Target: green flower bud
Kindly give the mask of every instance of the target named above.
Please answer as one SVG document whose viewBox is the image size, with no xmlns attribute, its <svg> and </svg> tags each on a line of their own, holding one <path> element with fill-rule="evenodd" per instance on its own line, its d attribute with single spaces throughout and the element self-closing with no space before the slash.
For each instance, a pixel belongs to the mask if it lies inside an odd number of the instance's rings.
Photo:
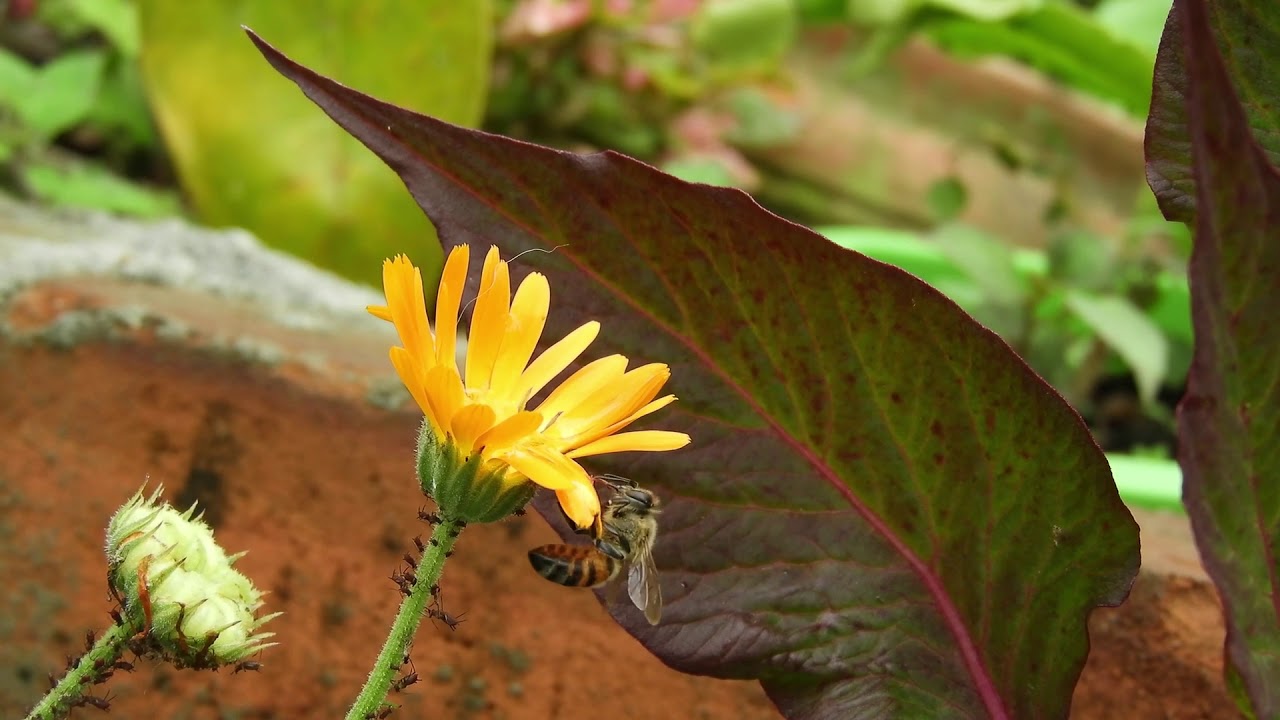
<svg viewBox="0 0 1280 720">
<path fill-rule="evenodd" d="M 417 468 L 422 489 L 436 501 L 441 513 L 446 519 L 471 523 L 483 523 L 494 522 L 510 516 L 527 504 L 533 496 L 537 486 L 513 470 L 504 462 L 493 460 L 485 461 L 479 452 L 465 458 L 454 444 L 438 440 L 429 423 L 424 422 L 417 442 Z"/>
<path fill-rule="evenodd" d="M 217 545 L 209 528 L 199 517 L 193 517 L 195 506 L 181 514 L 166 503 L 156 504 L 162 486 L 144 500 L 141 490 L 112 517 L 107 529 L 108 578 L 126 616 L 145 630 L 149 650 L 181 667 L 213 668 L 237 662 L 273 644 L 263 642 L 274 634 L 256 632 L 279 613 L 255 618 L 255 613 L 262 605 L 262 595 L 250 581 L 231 566 L 242 554 L 229 556 Z"/>
</svg>

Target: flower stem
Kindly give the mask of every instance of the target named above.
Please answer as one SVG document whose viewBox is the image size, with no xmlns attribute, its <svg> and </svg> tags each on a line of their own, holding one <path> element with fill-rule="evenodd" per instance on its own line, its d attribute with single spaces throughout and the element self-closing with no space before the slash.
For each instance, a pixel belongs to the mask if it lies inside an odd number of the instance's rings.
<svg viewBox="0 0 1280 720">
<path fill-rule="evenodd" d="M 113 624 L 56 684 L 26 716 L 26 720 L 53 720 L 67 716 L 73 708 L 84 703 L 81 699 L 89 697 L 85 689 L 105 680 L 114 670 L 115 664 L 123 654 L 129 639 L 138 632 L 138 627 L 127 621 L 122 624 Z"/>
<path fill-rule="evenodd" d="M 403 664 L 406 653 L 424 616 L 429 600 L 432 596 L 431 588 L 438 583 L 447 554 L 454 544 L 463 524 L 459 522 L 444 519 L 435 526 L 430 540 L 424 550 L 416 572 L 417 580 L 410 593 L 403 601 L 390 632 L 365 685 L 346 716 L 347 720 L 362 720 L 376 716 L 386 701 L 387 695 Z"/>
</svg>

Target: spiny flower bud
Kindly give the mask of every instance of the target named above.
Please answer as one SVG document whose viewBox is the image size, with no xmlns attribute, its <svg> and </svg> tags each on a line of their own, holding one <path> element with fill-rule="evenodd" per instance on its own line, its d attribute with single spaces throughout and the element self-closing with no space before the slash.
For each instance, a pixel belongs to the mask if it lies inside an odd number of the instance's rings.
<svg viewBox="0 0 1280 720">
<path fill-rule="evenodd" d="M 263 642 L 274 634 L 256 631 L 280 613 L 255 618 L 255 613 L 262 605 L 262 595 L 245 576 L 231 566 L 242 554 L 228 556 L 216 543 L 210 528 L 198 517 L 193 517 L 195 505 L 182 514 L 166 503 L 156 503 L 163 486 L 144 499 L 141 490 L 112 517 L 107 529 L 108 578 L 126 616 L 146 630 L 150 650 L 182 667 L 210 668 L 235 663 L 273 644 Z"/>
</svg>

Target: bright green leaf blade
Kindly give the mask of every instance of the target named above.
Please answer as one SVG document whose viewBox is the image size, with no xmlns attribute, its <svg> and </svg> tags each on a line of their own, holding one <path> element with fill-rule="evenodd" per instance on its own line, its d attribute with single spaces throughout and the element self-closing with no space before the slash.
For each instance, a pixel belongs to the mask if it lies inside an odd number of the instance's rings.
<svg viewBox="0 0 1280 720">
<path fill-rule="evenodd" d="M 404 250 L 406 242 L 431 247 L 432 231 L 394 173 L 347 135 L 320 116 L 280 78 L 263 72 L 260 57 L 245 43 L 239 26 L 246 22 L 273 34 L 293 52 L 349 83 L 366 88 L 403 105 L 466 125 L 477 123 L 483 110 L 492 40 L 491 0 L 440 0 L 407 4 L 393 0 L 290 0 L 181 3 L 168 0 L 141 0 L 144 80 L 154 112 L 189 199 L 203 221 L 214 226 L 244 226 L 269 243 L 354 278 L 376 283 L 381 259 Z M 421 258 L 429 275 L 439 256 Z"/>
<path fill-rule="evenodd" d="M 1280 419 L 1280 337 L 1276 323 L 1280 313 L 1280 177 L 1265 148 L 1268 137 L 1251 124 L 1267 113 L 1258 106 L 1280 106 L 1280 88 L 1274 78 L 1242 77 L 1244 66 L 1220 54 L 1219 46 L 1232 46 L 1237 57 L 1248 53 L 1273 75 L 1280 57 L 1280 23 L 1272 1 L 1207 3 L 1203 0 L 1176 0 L 1160 46 L 1166 83 L 1157 83 L 1154 107 L 1175 111 L 1186 123 L 1149 122 L 1148 163 L 1193 179 L 1195 195 L 1195 236 L 1189 270 L 1196 345 L 1186 393 L 1178 412 L 1179 460 L 1184 472 L 1184 498 L 1206 569 L 1217 585 L 1226 611 L 1228 676 L 1246 689 L 1255 717 L 1280 718 L 1280 442 L 1276 442 Z M 1189 145 L 1191 166 L 1179 167 Z"/>
<path fill-rule="evenodd" d="M 177 198 L 171 194 L 133 184 L 95 165 L 88 164 L 62 168 L 36 164 L 25 167 L 22 172 L 24 184 L 37 197 L 53 205 L 96 209 L 140 217 L 163 217 L 178 214 L 180 207 Z"/>
<path fill-rule="evenodd" d="M 1161 382 L 1167 374 L 1169 358 L 1168 342 L 1157 326 L 1127 298 L 1114 295 L 1097 295 L 1074 289 L 1066 293 L 1066 304 L 1069 310 L 1088 325 L 1102 341 L 1122 358 L 1133 373 L 1143 402 L 1153 402 Z"/>
<path fill-rule="evenodd" d="M 1130 506 L 1182 512 L 1184 508 L 1181 500 L 1182 474 L 1178 465 L 1169 459 L 1117 454 L 1107 454 L 1120 495 Z"/>
<path fill-rule="evenodd" d="M 123 142 L 145 147 L 158 147 L 159 141 L 146 101 L 141 84 L 140 70 L 136 64 L 120 62 L 109 68 L 103 79 L 98 97 L 87 118 L 88 123 L 108 131 Z"/>
<path fill-rule="evenodd" d="M 789 717 L 1064 718 L 1088 645 L 1085 625 L 1090 608 L 1123 599 L 1138 569 L 1137 527 L 1117 495 L 1108 466 L 1078 416 L 1001 341 L 931 288 L 903 272 L 849 251 L 764 211 L 741 191 L 690 185 L 616 153 L 581 156 L 460 128 L 377 101 L 302 68 L 252 36 L 269 60 L 339 122 L 397 168 L 448 244 L 500 245 L 508 258 L 525 249 L 512 271 L 545 273 L 554 291 L 546 341 L 591 318 L 607 321 L 592 354 L 624 353 L 634 361 L 669 361 L 679 403 L 663 412 L 663 426 L 689 431 L 695 443 L 682 452 L 609 459 L 609 468 L 654 486 L 666 501 L 657 555 L 667 604 L 662 624 L 652 628 L 629 605 L 612 607 L 629 630 L 670 665 L 689 672 L 758 679 Z"/>
<path fill-rule="evenodd" d="M 101 82 L 106 58 L 101 50 L 70 52 L 59 56 L 40 68 L 33 82 L 30 94 L 19 103 L 18 110 L 22 120 L 44 137 L 51 137 L 69 129 L 84 120 L 95 102 Z"/>
<path fill-rule="evenodd" d="M 36 70 L 23 58 L 4 48 L 0 48 L 0 108 L 17 110 L 25 99 L 29 97 L 37 74 Z"/>
<path fill-rule="evenodd" d="M 79 18 L 102 33 L 112 45 L 126 57 L 132 59 L 137 57 L 140 49 L 138 8 L 136 3 L 131 0 L 69 0 L 70 6 Z"/>
<path fill-rule="evenodd" d="M 947 10 L 970 18 L 987 21 L 995 21 L 1006 20 L 1018 14 L 1037 10 L 1043 6 L 1045 0 L 926 0 L 920 4 Z"/>
<path fill-rule="evenodd" d="M 1104 0 L 1094 8 L 1093 15 L 1098 23 L 1115 37 L 1126 41 L 1150 53 L 1150 57 L 1154 59 L 1165 21 L 1171 5 L 1170 0 Z"/>
<path fill-rule="evenodd" d="M 1054 2 L 1001 23 L 958 18 L 929 22 L 924 31 L 943 47 L 958 55 L 974 57 L 1003 54 L 1016 58 L 1074 88 L 1112 102 L 1139 116 L 1147 112 L 1150 96 L 1151 63 L 1149 55 L 1128 43 L 1117 40 L 1082 10 L 1066 3 Z"/>
</svg>

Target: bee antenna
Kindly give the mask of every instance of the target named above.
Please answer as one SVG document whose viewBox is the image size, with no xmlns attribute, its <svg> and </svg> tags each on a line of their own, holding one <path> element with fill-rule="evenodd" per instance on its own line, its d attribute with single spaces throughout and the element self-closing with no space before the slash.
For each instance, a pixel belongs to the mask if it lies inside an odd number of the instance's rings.
<svg viewBox="0 0 1280 720">
<path fill-rule="evenodd" d="M 634 480 L 614 474 L 607 473 L 594 476 L 596 479 L 612 487 L 624 486 L 629 487 L 634 487 L 638 484 Z"/>
</svg>

